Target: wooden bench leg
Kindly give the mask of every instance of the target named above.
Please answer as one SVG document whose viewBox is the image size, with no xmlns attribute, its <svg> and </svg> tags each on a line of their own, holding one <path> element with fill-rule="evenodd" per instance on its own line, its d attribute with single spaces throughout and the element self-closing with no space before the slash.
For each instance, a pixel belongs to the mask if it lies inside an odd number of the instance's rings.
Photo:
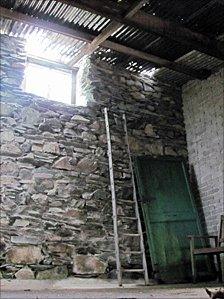
<svg viewBox="0 0 224 299">
<path fill-rule="evenodd" d="M 218 273 L 218 281 L 221 282 L 222 282 L 222 270 L 221 261 L 220 254 L 217 254 L 216 257 L 217 257 L 217 261 Z"/>
<path fill-rule="evenodd" d="M 196 266 L 195 261 L 195 257 L 192 253 L 191 261 L 192 275 L 192 279 L 193 283 L 196 283 Z"/>
<path fill-rule="evenodd" d="M 193 283 L 196 283 L 196 270 L 195 257 L 193 253 L 193 251 L 191 251 L 191 263 L 192 275 L 192 279 Z"/>
<path fill-rule="evenodd" d="M 192 275 L 192 279 L 193 283 L 196 283 L 196 266 L 195 262 L 194 247 L 194 239 L 190 239 L 190 249 L 191 263 Z"/>
</svg>

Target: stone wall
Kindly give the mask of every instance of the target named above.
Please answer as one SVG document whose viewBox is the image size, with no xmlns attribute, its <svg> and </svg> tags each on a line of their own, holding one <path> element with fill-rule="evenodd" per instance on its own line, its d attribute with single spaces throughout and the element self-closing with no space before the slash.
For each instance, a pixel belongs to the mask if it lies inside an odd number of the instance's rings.
<svg viewBox="0 0 224 299">
<path fill-rule="evenodd" d="M 0 35 L 0 44 L 1 42 L 0 51 L 0 75 L 1 83 L 7 86 L 12 86 L 15 88 L 19 88 L 21 85 L 23 80 L 26 56 L 24 50 L 25 46 L 23 40 L 19 38 L 10 37 L 6 35 Z"/>
<path fill-rule="evenodd" d="M 104 66 L 89 63 L 83 76 L 83 90 L 88 99 L 87 107 L 74 107 L 47 100 L 24 92 L 7 80 L 2 82 L 1 91 L 1 185 L 2 204 L 1 209 L 1 269 L 3 277 L 12 277 L 61 278 L 71 274 L 80 275 L 96 275 L 103 274 L 107 277 L 113 277 L 115 265 L 111 199 L 109 183 L 107 149 L 104 119 L 101 109 L 106 106 L 110 109 L 109 115 L 113 152 L 115 179 L 119 213 L 132 216 L 134 207 L 122 203 L 121 199 L 131 199 L 132 192 L 128 159 L 124 139 L 123 125 L 121 119 L 121 112 L 126 112 L 131 149 L 134 155 L 158 155 L 186 156 L 186 147 L 180 91 L 166 84 L 140 78 Z M 125 267 L 138 266 L 140 260 L 127 252 L 137 248 L 135 240 L 121 238 L 122 263 Z M 134 229 L 136 223 L 118 221 L 122 231 Z M 10 57 L 4 48 L 2 52 L 3 64 L 7 64 Z M 21 82 L 22 74 L 13 72 L 16 82 Z M 17 49 L 21 42 L 19 39 Z M 13 40 L 8 38 L 9 43 Z"/>
<path fill-rule="evenodd" d="M 183 87 L 183 100 L 185 121 L 189 156 L 189 162 L 193 167 L 198 188 L 202 209 L 208 232 L 212 234 L 217 233 L 221 213 L 224 213 L 223 183 L 224 179 L 223 172 L 223 138 L 224 132 L 223 128 L 224 108 L 224 70 L 222 70 L 206 80 L 200 82 L 194 81 Z"/>
</svg>

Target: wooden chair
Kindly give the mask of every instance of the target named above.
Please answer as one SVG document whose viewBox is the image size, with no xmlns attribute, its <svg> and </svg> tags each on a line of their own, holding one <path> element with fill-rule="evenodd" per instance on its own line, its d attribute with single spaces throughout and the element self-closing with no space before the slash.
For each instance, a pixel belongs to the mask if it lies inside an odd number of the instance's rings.
<svg viewBox="0 0 224 299">
<path fill-rule="evenodd" d="M 221 263 L 220 254 L 224 253 L 224 245 L 223 247 L 224 241 L 224 215 L 221 215 L 220 227 L 219 234 L 218 236 L 211 236 L 207 235 L 203 236 L 198 236 L 192 235 L 188 236 L 190 240 L 190 252 L 191 258 L 192 276 L 194 284 L 196 281 L 196 268 L 195 257 L 198 255 L 210 255 L 214 256 L 215 255 L 217 259 L 218 273 L 218 278 L 221 283 L 222 281 L 222 270 Z M 195 239 L 214 239 L 215 242 L 215 246 L 213 247 L 199 248 L 195 248 Z"/>
</svg>

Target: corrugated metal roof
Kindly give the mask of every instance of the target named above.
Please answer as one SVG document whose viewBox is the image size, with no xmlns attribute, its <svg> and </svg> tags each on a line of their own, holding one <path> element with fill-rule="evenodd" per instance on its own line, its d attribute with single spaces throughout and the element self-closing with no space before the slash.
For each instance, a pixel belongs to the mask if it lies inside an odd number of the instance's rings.
<svg viewBox="0 0 224 299">
<path fill-rule="evenodd" d="M 177 22 L 189 28 L 205 34 L 215 36 L 224 33 L 224 24 L 223 20 L 224 12 L 224 1 L 220 0 L 202 0 L 198 1 L 192 0 L 149 0 L 143 9 L 147 13 L 161 17 L 165 19 Z M 110 20 L 106 18 L 69 5 L 50 0 L 1 0 L 1 5 L 3 6 L 34 17 L 54 22 L 75 29 L 79 29 L 85 32 L 97 35 L 109 24 Z M 76 56 L 81 48 L 85 45 L 85 42 L 81 41 L 52 32 L 10 20 L 5 19 L 1 19 L 1 31 L 6 34 L 17 36 L 28 39 L 34 37 L 40 44 L 44 45 L 46 55 L 53 51 L 57 60 L 61 62 L 66 63 Z M 174 61 L 191 51 L 192 49 L 172 41 L 157 36 L 141 30 L 124 25 L 111 36 L 110 40 Z M 119 65 L 133 72 L 138 72 L 149 71 L 155 66 L 151 63 L 99 47 L 94 54 L 96 58 L 105 60 L 109 63 Z M 213 71 L 221 65 L 222 61 L 194 51 L 192 54 L 183 57 L 181 61 L 197 69 L 206 68 Z M 162 68 L 157 72 L 157 76 L 164 80 L 172 81 L 175 80 L 177 84 L 182 84 L 190 79 L 188 76 Z M 130 0 L 123 0 L 128 6 L 133 2 Z M 117 0 L 110 0 L 116 8 Z"/>
<path fill-rule="evenodd" d="M 220 69 L 220 68 L 224 67 L 224 62 L 217 59 L 201 53 L 196 51 L 193 51 L 176 60 L 177 61 L 185 64 L 196 69 L 205 69 L 209 70 L 213 73 Z M 167 82 L 174 83 L 177 85 L 182 85 L 188 81 L 189 81 L 189 77 L 183 74 L 178 73 L 164 68 L 161 68 L 153 75 L 157 78 L 163 80 Z"/>
</svg>

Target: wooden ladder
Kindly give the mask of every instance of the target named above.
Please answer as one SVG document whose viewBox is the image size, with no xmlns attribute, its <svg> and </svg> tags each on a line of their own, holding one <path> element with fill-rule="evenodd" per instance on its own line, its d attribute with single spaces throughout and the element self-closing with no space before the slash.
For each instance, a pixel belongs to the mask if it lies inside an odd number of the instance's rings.
<svg viewBox="0 0 224 299">
<path fill-rule="evenodd" d="M 108 152 L 109 168 L 111 191 L 112 202 L 113 216 L 114 238 L 115 244 L 115 253 L 116 259 L 117 277 L 119 286 L 122 286 L 122 273 L 140 273 L 144 274 L 145 285 L 149 284 L 148 272 L 147 267 L 142 229 L 138 205 L 134 175 L 132 159 L 130 149 L 128 137 L 127 123 L 125 114 L 122 115 L 124 126 L 125 136 L 129 161 L 129 166 L 131 174 L 133 193 L 133 200 L 123 200 L 123 202 L 130 203 L 134 205 L 135 216 L 131 217 L 117 214 L 117 204 L 115 188 L 114 176 L 113 167 L 112 148 L 111 143 L 109 121 L 108 116 L 108 112 L 107 108 L 104 108 L 104 112 L 107 138 Z M 142 269 L 126 269 L 122 268 L 120 258 L 119 238 L 118 229 L 118 216 L 124 219 L 129 219 L 137 221 L 137 228 L 136 233 L 126 233 L 122 235 L 129 237 L 135 237 L 139 239 L 140 251 L 132 251 L 128 253 L 132 254 L 141 255 L 142 257 Z"/>
</svg>

